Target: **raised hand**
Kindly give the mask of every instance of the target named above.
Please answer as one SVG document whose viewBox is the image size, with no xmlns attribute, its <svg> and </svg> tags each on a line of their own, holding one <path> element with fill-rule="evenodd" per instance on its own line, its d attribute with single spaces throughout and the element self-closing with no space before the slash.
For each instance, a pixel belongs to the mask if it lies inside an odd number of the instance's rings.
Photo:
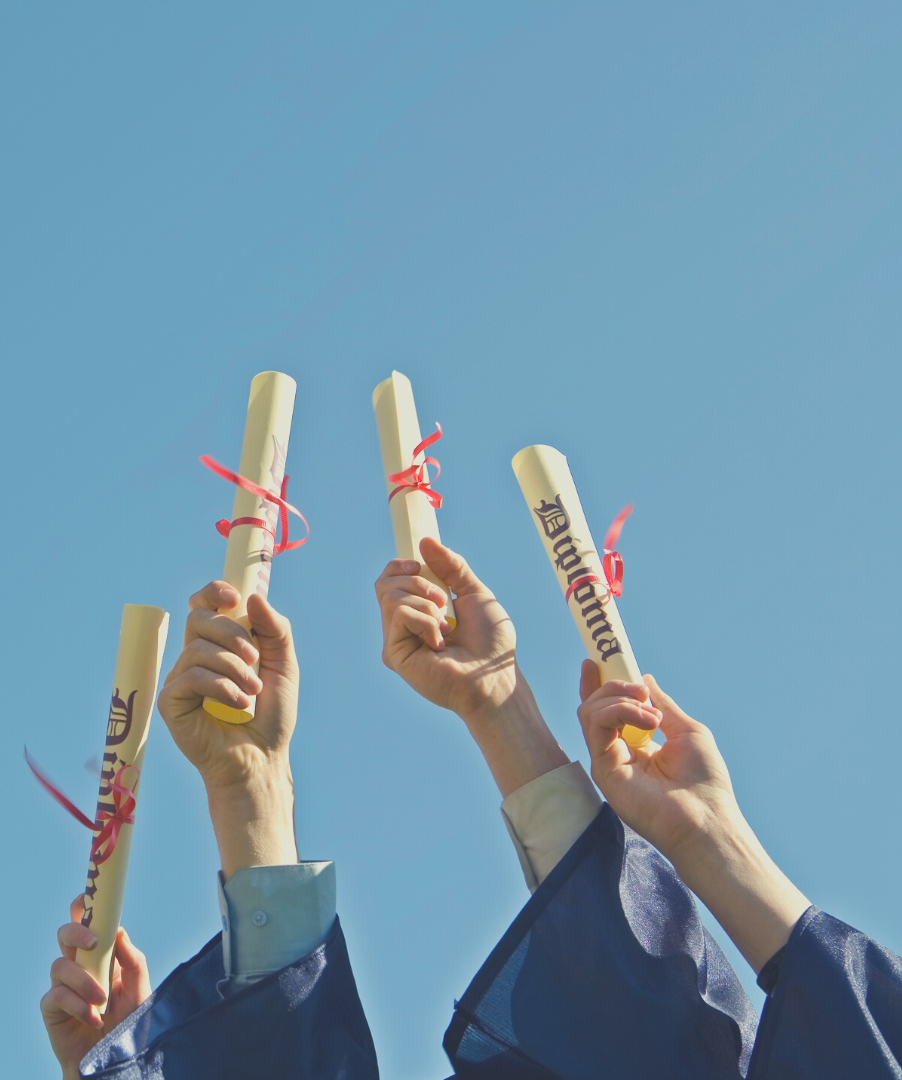
<svg viewBox="0 0 902 1080">
<path fill-rule="evenodd" d="M 726 765 L 708 728 L 687 715 L 647 674 L 644 685 L 613 681 L 600 688 L 596 664 L 584 661 L 580 689 L 582 701 L 578 714 L 592 759 L 592 776 L 619 817 L 670 859 L 679 875 L 715 916 L 756 972 L 786 943 L 796 923 L 810 903 L 773 863 L 739 809 Z M 666 739 L 663 745 L 651 743 L 632 749 L 619 736 L 626 724 L 646 729 L 660 728 Z"/>
<path fill-rule="evenodd" d="M 544 722 L 530 690 L 515 661 L 515 628 L 503 607 L 458 554 L 429 537 L 421 542 L 420 551 L 427 566 L 454 591 L 457 623 L 453 631 L 440 612 L 445 594 L 420 574 L 420 563 L 392 560 L 375 584 L 383 622 L 383 661 L 423 697 L 460 715 L 481 749 L 503 796 L 538 776 L 568 762 Z"/>
<path fill-rule="evenodd" d="M 515 646 L 516 636 L 512 622 L 491 591 L 479 580 L 461 556 L 429 537 L 421 542 L 421 553 L 427 566 L 454 591 L 457 624 L 453 632 L 438 608 L 444 598 L 443 592 L 419 574 L 420 563 L 392 560 L 375 584 L 382 613 L 385 663 L 426 699 L 458 713 L 466 720 L 490 704 L 500 705 L 512 692 L 516 682 Z"/>
<path fill-rule="evenodd" d="M 98 941 L 91 930 L 80 922 L 83 898 L 79 895 L 70 906 L 71 922 L 60 927 L 57 935 L 62 955 L 51 964 L 51 988 L 41 1000 L 40 1007 L 53 1050 L 61 1065 L 64 1080 L 77 1080 L 79 1062 L 97 1042 L 123 1020 L 149 996 L 151 989 L 145 956 L 131 942 L 124 929 L 120 928 L 116 938 L 108 1007 L 101 1013 L 107 1002 L 102 989 L 92 976 L 76 964 L 76 949 L 92 950 Z"/>
<path fill-rule="evenodd" d="M 242 866 L 296 863 L 293 815 L 293 791 L 288 748 L 297 717 L 299 674 L 289 621 L 258 595 L 248 597 L 247 612 L 254 638 L 235 621 L 216 611 L 238 604 L 238 592 L 223 581 L 212 582 L 190 599 L 183 651 L 166 679 L 157 705 L 179 749 L 196 766 L 206 786 L 210 811 L 226 877 Z M 205 695 L 233 707 L 246 708 L 252 695 L 256 695 L 255 716 L 245 724 L 230 724 L 216 719 L 202 709 Z M 259 678 L 251 669 L 259 656 Z"/>
<path fill-rule="evenodd" d="M 688 716 L 659 688 L 651 676 L 645 676 L 646 685 L 612 680 L 601 687 L 597 665 L 587 659 L 582 666 L 580 689 L 582 704 L 577 711 L 591 757 L 591 775 L 619 817 L 671 859 L 682 843 L 715 818 L 737 807 L 727 767 L 708 728 Z M 663 745 L 652 742 L 634 750 L 620 737 L 623 726 L 632 725 L 647 730 L 659 727 L 667 739 Z"/>
<path fill-rule="evenodd" d="M 201 774 L 207 786 L 244 785 L 277 759 L 287 761 L 289 743 L 296 721 L 299 679 L 290 623 L 260 596 L 252 595 L 248 601 L 248 615 L 255 637 L 226 615 L 216 611 L 238 603 L 238 592 L 222 581 L 212 582 L 190 598 L 182 653 L 167 676 L 159 698 L 159 709 L 177 745 Z M 249 704 L 251 695 L 257 695 L 255 717 L 246 724 L 230 724 L 216 720 L 203 710 L 204 696 L 241 709 Z M 260 658 L 259 678 L 251 666 Z"/>
</svg>

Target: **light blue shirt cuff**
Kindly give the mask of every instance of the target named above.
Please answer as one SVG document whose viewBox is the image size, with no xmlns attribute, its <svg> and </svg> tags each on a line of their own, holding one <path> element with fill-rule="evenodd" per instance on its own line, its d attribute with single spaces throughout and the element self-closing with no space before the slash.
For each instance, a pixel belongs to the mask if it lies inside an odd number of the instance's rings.
<svg viewBox="0 0 902 1080">
<path fill-rule="evenodd" d="M 239 869 L 224 883 L 221 871 L 218 876 L 218 890 L 223 929 L 223 955 L 226 980 L 223 989 L 234 992 L 309 955 L 326 940 L 336 917 L 336 883 L 334 863 L 330 862 L 304 862 L 291 865 L 250 867 Z"/>
<path fill-rule="evenodd" d="M 513 792 L 504 799 L 501 808 L 503 818 L 518 855 L 527 885 L 533 893 L 597 815 L 602 804 L 599 793 L 579 762 L 571 762 L 539 777 Z"/>
</svg>

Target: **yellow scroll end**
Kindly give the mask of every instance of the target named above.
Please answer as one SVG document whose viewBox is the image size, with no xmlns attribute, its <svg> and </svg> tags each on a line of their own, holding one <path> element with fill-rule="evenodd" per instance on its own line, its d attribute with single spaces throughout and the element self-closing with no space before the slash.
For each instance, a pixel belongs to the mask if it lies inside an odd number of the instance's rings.
<svg viewBox="0 0 902 1080">
<path fill-rule="evenodd" d="M 255 714 L 255 699 L 252 699 L 249 709 L 237 709 L 216 701 L 210 698 L 204 698 L 203 709 L 210 715 L 216 719 L 231 724 L 242 724 L 252 720 Z"/>
<path fill-rule="evenodd" d="M 641 729 L 633 726 L 625 726 L 622 731 L 622 738 L 631 748 L 636 749 L 646 745 L 653 738 L 654 730 Z"/>
</svg>

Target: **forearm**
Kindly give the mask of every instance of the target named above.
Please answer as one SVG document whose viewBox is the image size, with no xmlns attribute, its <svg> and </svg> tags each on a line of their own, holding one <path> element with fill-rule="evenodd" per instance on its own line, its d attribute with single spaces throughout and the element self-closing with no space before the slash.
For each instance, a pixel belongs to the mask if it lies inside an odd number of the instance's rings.
<svg viewBox="0 0 902 1080">
<path fill-rule="evenodd" d="M 499 700 L 489 699 L 462 717 L 483 755 L 503 797 L 542 775 L 568 763 L 569 759 L 557 743 L 542 716 L 531 690 L 521 672 L 516 668 L 513 688 Z"/>
<path fill-rule="evenodd" d="M 237 870 L 244 867 L 294 864 L 298 859 L 294 829 L 294 793 L 290 768 L 287 761 L 283 765 L 255 778 L 251 783 L 220 788 L 209 786 L 207 791 L 210 814 L 220 853 L 223 874 L 226 880 Z"/>
<path fill-rule="evenodd" d="M 724 815 L 712 829 L 702 832 L 672 861 L 680 877 L 712 913 L 757 974 L 768 960 L 786 944 L 796 923 L 811 902 L 791 883 L 768 855 L 737 807 L 733 812 Z"/>
</svg>

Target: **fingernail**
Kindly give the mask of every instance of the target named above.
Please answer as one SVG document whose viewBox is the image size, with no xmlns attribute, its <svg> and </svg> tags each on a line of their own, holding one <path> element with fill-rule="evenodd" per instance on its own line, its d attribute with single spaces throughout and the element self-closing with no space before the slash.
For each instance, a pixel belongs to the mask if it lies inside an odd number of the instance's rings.
<svg viewBox="0 0 902 1080">
<path fill-rule="evenodd" d="M 436 651 L 440 651 L 446 648 L 446 642 L 443 640 L 441 640 L 438 645 Z"/>
<path fill-rule="evenodd" d="M 236 605 L 240 599 L 240 593 L 232 587 L 224 587 L 220 589 L 220 598 L 226 606 L 230 607 Z"/>
<path fill-rule="evenodd" d="M 88 949 L 92 949 L 98 944 L 98 938 L 93 932 L 89 931 L 85 936 L 86 943 L 82 948 Z"/>
<path fill-rule="evenodd" d="M 405 573 L 412 574 L 418 573 L 420 569 L 420 563 L 412 560 L 402 561 L 401 568 Z"/>
<path fill-rule="evenodd" d="M 446 634 L 450 632 L 452 628 L 450 623 L 444 618 L 440 620 L 439 627 L 442 634 Z"/>
</svg>

